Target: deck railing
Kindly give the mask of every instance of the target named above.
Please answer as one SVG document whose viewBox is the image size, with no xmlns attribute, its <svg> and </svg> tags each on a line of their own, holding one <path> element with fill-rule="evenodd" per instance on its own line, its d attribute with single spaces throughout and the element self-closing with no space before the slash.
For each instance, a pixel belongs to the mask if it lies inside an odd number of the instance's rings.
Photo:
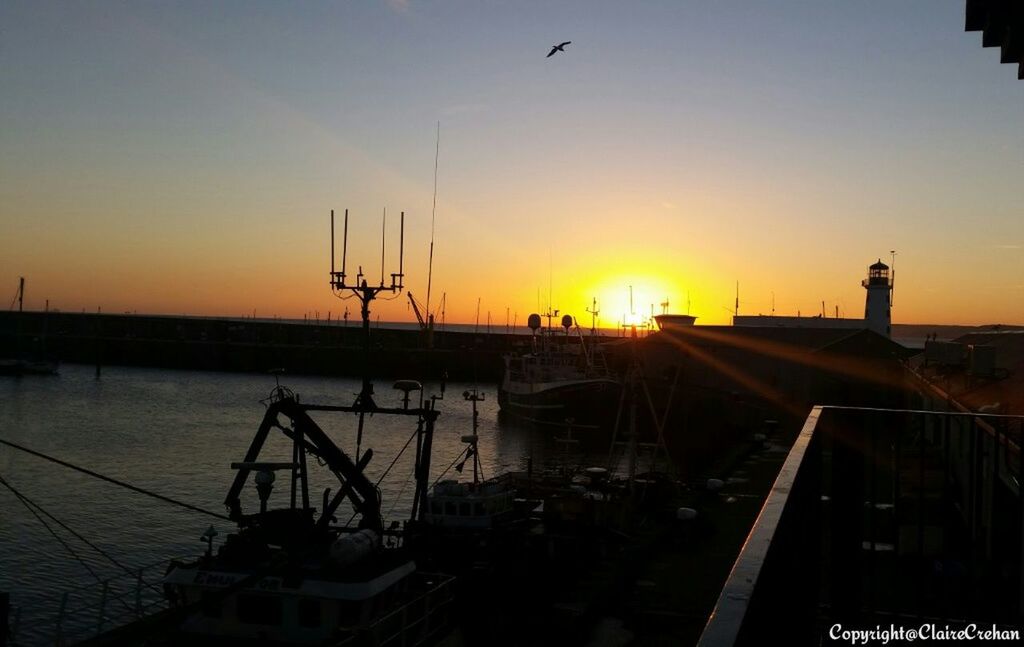
<svg viewBox="0 0 1024 647">
<path fill-rule="evenodd" d="M 838 623 L 849 628 L 944 626 L 958 627 L 973 622 L 1019 629 L 1024 618 L 1024 578 L 1022 574 L 1022 529 L 1024 502 L 1020 489 L 1024 417 L 913 410 L 874 409 L 821 406 L 813 408 L 789 454 L 733 568 L 698 644 L 707 647 L 720 647 L 781 641 L 787 644 L 819 644 Z"/>
<path fill-rule="evenodd" d="M 168 564 L 167 559 L 91 585 L 69 590 L 61 594 L 57 609 L 43 617 L 21 622 L 20 615 L 16 615 L 11 627 L 12 645 L 27 644 L 70 645 L 99 635 L 106 631 L 149 615 L 167 607 L 160 583 Z"/>
</svg>

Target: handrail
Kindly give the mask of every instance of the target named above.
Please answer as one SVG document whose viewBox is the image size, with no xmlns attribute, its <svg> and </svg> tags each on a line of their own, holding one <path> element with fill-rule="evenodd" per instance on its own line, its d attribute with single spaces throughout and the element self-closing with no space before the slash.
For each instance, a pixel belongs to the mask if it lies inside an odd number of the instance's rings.
<svg viewBox="0 0 1024 647">
<path fill-rule="evenodd" d="M 822 411 L 826 407 L 814 406 L 786 459 L 729 575 L 698 643 L 698 647 L 717 647 L 735 644 L 767 554 L 787 503 L 789 495 L 806 454 Z"/>
<path fill-rule="evenodd" d="M 933 410 L 820 405 L 813 407 L 792 447 L 744 544 L 723 587 L 714 609 L 697 644 L 701 647 L 727 647 L 737 644 L 770 549 L 776 538 L 791 498 L 798 473 L 808 457 L 808 450 L 816 432 L 822 415 L 827 412 L 846 412 L 862 414 L 896 414 L 968 419 L 983 433 L 990 433 L 994 428 L 983 421 L 1011 420 L 1024 422 L 1024 415 L 991 414 L 968 411 L 939 411 Z M 1007 434 L 999 434 L 1004 445 L 1010 450 L 1018 445 Z"/>
</svg>

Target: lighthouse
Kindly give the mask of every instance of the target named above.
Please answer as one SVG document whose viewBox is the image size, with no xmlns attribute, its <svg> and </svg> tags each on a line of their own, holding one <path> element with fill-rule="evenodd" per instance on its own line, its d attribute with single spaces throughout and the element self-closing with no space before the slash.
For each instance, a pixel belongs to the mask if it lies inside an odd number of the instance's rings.
<svg viewBox="0 0 1024 647">
<path fill-rule="evenodd" d="M 862 281 L 862 286 L 867 290 L 864 320 L 867 328 L 887 337 L 891 337 L 891 301 L 893 285 L 893 277 L 890 273 L 890 268 L 880 260 L 868 267 L 868 278 Z"/>
</svg>

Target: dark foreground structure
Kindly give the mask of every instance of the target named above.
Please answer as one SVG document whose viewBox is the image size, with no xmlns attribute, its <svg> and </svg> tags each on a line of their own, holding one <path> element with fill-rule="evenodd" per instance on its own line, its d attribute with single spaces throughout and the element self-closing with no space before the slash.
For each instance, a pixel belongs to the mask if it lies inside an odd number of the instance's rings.
<svg viewBox="0 0 1024 647">
<path fill-rule="evenodd" d="M 0 357 L 29 353 L 81 364 L 139 366 L 196 370 L 262 372 L 281 369 L 284 373 L 355 376 L 362 375 L 363 343 L 359 322 L 293 321 L 185 317 L 150 315 L 43 312 L 0 312 Z M 454 379 L 499 380 L 503 367 L 501 354 L 517 343 L 527 343 L 525 336 L 502 333 L 435 331 L 429 346 L 424 334 L 415 328 L 405 330 L 373 327 L 373 372 L 379 376 L 415 376 L 421 379 L 438 379 L 445 374 Z"/>
<path fill-rule="evenodd" d="M 643 544 L 645 550 L 607 558 L 604 571 L 591 564 L 563 599 L 552 600 L 531 638 L 558 637 L 551 644 L 599 642 L 601 626 L 638 644 L 727 645 L 775 643 L 805 645 L 826 643 L 835 631 L 921 628 L 958 631 L 972 623 L 981 630 L 1020 631 L 1024 617 L 1022 562 L 1022 422 L 1017 397 L 1024 368 L 1024 333 L 977 333 L 952 345 L 934 342 L 919 356 L 871 330 L 701 326 L 660 332 L 638 340 L 609 340 L 610 361 L 619 367 L 637 357 L 640 375 L 636 382 L 639 426 L 663 439 L 696 517 Z M 360 354 L 331 348 L 358 348 L 358 329 L 269 322 L 254 328 L 223 320 L 188 322 L 167 318 L 71 316 L 66 320 L 50 315 L 47 337 L 89 353 L 91 339 L 102 339 L 103 348 L 170 349 L 207 348 L 234 362 L 252 352 L 311 358 L 329 367 L 334 352 L 348 352 L 346 361 L 359 362 Z M 449 357 L 498 357 L 523 339 L 517 336 L 456 334 L 435 344 Z M 425 354 L 418 331 L 382 331 L 374 333 L 374 358 Z M 144 588 L 132 579 L 123 592 L 142 612 Z M 90 337 L 90 325 L 102 325 L 102 335 Z M 102 619 L 89 627 L 98 634 Z"/>
<path fill-rule="evenodd" d="M 1018 79 L 1024 80 L 1024 6 L 1018 0 L 967 0 L 965 25 L 966 31 L 982 31 L 983 47 L 1000 47 L 1000 64 L 1018 64 Z"/>
<path fill-rule="evenodd" d="M 812 410 L 789 454 L 733 568 L 698 644 L 710 647 L 763 644 L 765 636 L 784 643 L 809 645 L 843 638 L 843 631 L 876 631 L 873 641 L 900 640 L 900 632 L 915 631 L 936 636 L 947 630 L 962 638 L 1019 642 L 1024 614 L 1024 583 L 1021 542 L 1024 507 L 1019 484 L 1024 465 L 1020 451 L 1024 416 L 984 415 L 961 411 L 928 383 L 916 384 L 916 407 L 904 409 L 817 406 Z"/>
</svg>

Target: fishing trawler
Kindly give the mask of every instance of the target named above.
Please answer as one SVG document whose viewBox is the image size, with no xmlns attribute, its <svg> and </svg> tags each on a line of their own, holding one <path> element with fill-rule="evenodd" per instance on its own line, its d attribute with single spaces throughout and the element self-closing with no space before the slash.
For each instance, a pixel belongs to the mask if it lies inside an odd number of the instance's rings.
<svg viewBox="0 0 1024 647">
<path fill-rule="evenodd" d="M 450 576 L 422 572 L 416 564 L 396 523 L 385 530 L 377 487 L 362 472 L 374 454 L 369 448 L 355 461 L 339 448 L 309 415 L 313 411 L 357 414 L 361 423 L 368 414 L 411 416 L 419 427 L 417 454 L 428 461 L 430 439 L 438 413 L 429 400 L 425 406 L 409 407 L 410 381 L 397 384 L 406 394 L 403 408 L 380 408 L 363 392 L 352 406 L 306 404 L 285 387 L 277 386 L 267 401 L 267 411 L 244 460 L 231 465 L 238 472 L 224 502 L 238 527 L 214 555 L 212 534 L 207 538 L 210 547 L 205 555 L 189 563 L 173 562 L 164 579 L 164 590 L 172 609 L 181 610 L 183 619 L 176 631 L 184 636 L 218 642 L 262 640 L 275 644 L 349 644 L 383 645 L 398 639 L 404 644 L 425 644 L 449 627 L 448 606 L 452 597 Z M 315 458 L 341 481 L 333 497 L 329 488 L 323 492 L 323 505 L 319 512 L 310 505 L 308 466 Z M 272 429 L 282 432 L 293 444 L 292 462 L 259 461 L 259 454 Z M 267 506 L 278 472 L 290 473 L 290 506 L 271 510 Z M 259 511 L 244 513 L 239 495 L 251 477 L 259 497 Z M 356 524 L 338 524 L 336 513 L 346 499 L 351 506 Z M 422 478 L 428 468 L 420 463 L 415 471 Z"/>
<path fill-rule="evenodd" d="M 523 519 L 522 508 L 516 506 L 516 494 L 510 479 L 498 475 L 488 480 L 483 477 L 478 446 L 478 402 L 484 401 L 484 395 L 475 388 L 463 392 L 463 398 L 472 403 L 472 433 L 460 438 L 467 446 L 448 469 L 454 468 L 461 475 L 468 461 L 472 462 L 470 482 L 461 482 L 456 478 L 445 478 L 447 471 L 440 476 L 428 496 L 424 519 L 425 536 L 434 549 L 451 553 L 450 548 L 457 546 L 456 552 L 480 543 L 479 539 L 484 535 L 493 535 Z"/>
<path fill-rule="evenodd" d="M 265 402 L 267 410 L 243 461 L 231 464 L 237 473 L 224 502 L 238 528 L 214 554 L 212 533 L 206 555 L 190 563 L 173 562 L 164 579 L 164 589 L 172 607 L 183 611 L 178 633 L 200 640 L 301 644 L 418 645 L 429 643 L 450 627 L 449 609 L 453 577 L 419 570 L 398 521 L 385 528 L 379 490 L 363 473 L 373 456 L 372 448 L 359 452 L 368 417 L 399 416 L 415 421 L 415 490 L 410 522 L 425 517 L 433 431 L 438 415 L 434 398 L 424 399 L 420 383 L 402 379 L 393 385 L 404 394 L 401 408 L 379 407 L 370 378 L 369 305 L 378 293 L 402 291 L 401 254 L 399 272 L 391 275 L 391 284 L 369 285 L 360 269 L 354 284 L 346 281 L 344 260 L 340 273 L 331 267 L 331 287 L 336 292 L 347 292 L 360 299 L 365 351 L 361 391 L 351 405 L 304 404 L 297 395 L 279 384 Z M 312 412 L 354 414 L 357 418 L 357 438 L 354 458 L 340 448 L 311 417 Z M 320 511 L 310 505 L 309 464 L 314 461 L 326 467 L 340 482 L 336 494 L 324 489 Z M 291 461 L 262 461 L 258 459 L 270 433 L 276 429 L 292 442 Z M 290 504 L 282 509 L 267 509 L 277 471 L 290 474 Z M 259 496 L 259 511 L 243 513 L 241 494 L 250 477 Z M 346 523 L 339 523 L 336 513 L 347 500 L 353 513 Z M 413 394 L 418 392 L 419 405 L 411 405 Z"/>
<path fill-rule="evenodd" d="M 559 314 L 556 310 L 545 315 L 549 319 L 547 328 L 542 327 L 541 314 L 529 315 L 528 324 L 533 334 L 529 351 L 519 355 L 505 355 L 505 371 L 499 390 L 499 405 L 502 411 L 533 423 L 563 426 L 569 420 L 576 429 L 600 429 L 609 427 L 620 397 L 621 385 L 610 370 L 597 344 L 587 342 L 572 316 L 564 315 L 561 320 L 564 335 L 551 327 L 551 319 Z"/>
</svg>

